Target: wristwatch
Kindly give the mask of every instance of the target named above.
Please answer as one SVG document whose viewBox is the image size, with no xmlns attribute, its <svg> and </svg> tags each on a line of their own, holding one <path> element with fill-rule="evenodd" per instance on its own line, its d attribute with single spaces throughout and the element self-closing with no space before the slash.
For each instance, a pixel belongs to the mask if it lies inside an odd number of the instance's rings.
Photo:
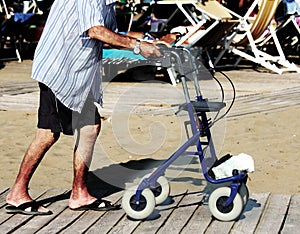
<svg viewBox="0 0 300 234">
<path fill-rule="evenodd" d="M 136 39 L 136 44 L 133 50 L 134 54 L 140 54 L 141 50 L 140 51 L 140 46 L 141 42 L 140 39 Z"/>
</svg>

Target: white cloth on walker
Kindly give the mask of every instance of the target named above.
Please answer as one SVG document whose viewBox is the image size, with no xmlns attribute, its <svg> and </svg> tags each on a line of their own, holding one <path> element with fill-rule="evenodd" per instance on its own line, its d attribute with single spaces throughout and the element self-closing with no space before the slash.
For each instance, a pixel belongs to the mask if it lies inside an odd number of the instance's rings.
<svg viewBox="0 0 300 234">
<path fill-rule="evenodd" d="M 215 175 L 216 179 L 219 179 L 228 177 L 232 176 L 232 171 L 236 169 L 240 172 L 245 171 L 249 173 L 254 172 L 254 161 L 252 157 L 251 156 L 244 153 L 240 153 L 239 155 L 233 156 L 221 164 L 217 166 L 212 168 L 212 170 Z"/>
</svg>

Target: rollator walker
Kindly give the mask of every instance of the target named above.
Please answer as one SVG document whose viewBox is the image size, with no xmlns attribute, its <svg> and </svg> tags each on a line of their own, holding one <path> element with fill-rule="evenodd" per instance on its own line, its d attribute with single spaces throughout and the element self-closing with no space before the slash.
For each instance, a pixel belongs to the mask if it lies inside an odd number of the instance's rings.
<svg viewBox="0 0 300 234">
<path fill-rule="evenodd" d="M 208 204 L 211 214 L 217 219 L 223 221 L 229 221 L 237 219 L 242 213 L 249 197 L 249 193 L 246 185 L 247 177 L 247 171 L 232 170 L 232 176 L 219 179 L 215 179 L 211 174 L 205 159 L 205 151 L 209 150 L 212 157 L 217 159 L 210 130 L 213 123 L 207 116 L 207 112 L 218 112 L 226 106 L 224 102 L 209 101 L 203 98 L 198 81 L 199 71 L 196 65 L 194 57 L 188 49 L 180 47 L 176 48 L 164 48 L 162 51 L 164 55 L 158 59 L 161 66 L 165 68 L 173 67 L 176 71 L 177 76 L 176 78 L 182 85 L 185 99 L 185 103 L 180 105 L 178 111 L 187 111 L 192 134 L 182 146 L 180 147 L 153 172 L 149 175 L 144 176 L 140 183 L 136 187 L 125 190 L 122 199 L 122 207 L 130 218 L 140 220 L 145 219 L 151 215 L 157 205 L 161 204 L 166 201 L 170 194 L 170 184 L 165 176 L 165 171 L 178 157 L 195 156 L 199 158 L 203 174 L 208 183 L 215 184 L 223 184 L 209 194 Z M 191 100 L 187 82 L 187 76 L 192 77 L 192 81 L 195 89 L 195 99 Z M 191 152 L 186 151 L 191 147 L 195 147 L 195 151 Z"/>
</svg>

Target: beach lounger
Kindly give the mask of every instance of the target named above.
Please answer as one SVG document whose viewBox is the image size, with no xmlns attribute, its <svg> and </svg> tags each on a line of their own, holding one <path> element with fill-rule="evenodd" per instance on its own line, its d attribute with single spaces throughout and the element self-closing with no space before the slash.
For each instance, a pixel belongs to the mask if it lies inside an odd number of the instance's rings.
<svg viewBox="0 0 300 234">
<path fill-rule="evenodd" d="M 206 1 L 193 3 L 193 5 L 201 14 L 202 19 L 200 24 L 195 22 L 193 30 L 191 30 L 179 40 L 174 44 L 177 46 L 184 46 L 187 48 L 193 47 L 198 49 L 198 53 L 201 57 L 203 62 L 207 64 L 211 69 L 215 69 L 214 61 L 214 57 L 218 57 L 214 54 L 222 53 L 222 49 L 220 53 L 220 48 L 224 48 L 227 41 L 227 38 L 231 36 L 235 28 L 240 22 L 239 16 L 232 12 L 231 12 L 223 6 L 217 1 L 213 0 Z"/>
<path fill-rule="evenodd" d="M 194 26 L 192 30 L 191 30 L 178 41 L 174 45 L 179 46 L 184 44 L 188 44 L 185 46 L 190 48 L 196 45 L 204 48 L 207 47 L 213 46 L 220 42 L 222 38 L 240 21 L 235 19 L 233 15 L 228 12 L 220 3 L 214 0 L 211 0 L 203 2 L 197 2 L 193 3 L 193 7 L 202 13 L 198 16 L 202 18 L 201 23 L 190 21 Z M 181 4 L 179 8 L 183 8 L 183 4 Z"/>
<path fill-rule="evenodd" d="M 293 71 L 300 72 L 300 69 L 292 62 L 288 61 L 282 50 L 281 46 L 271 24 L 271 23 L 274 18 L 275 13 L 280 0 L 255 0 L 250 8 L 246 14 L 242 19 L 240 26 L 235 34 L 235 36 L 228 40 L 221 56 L 218 57 L 215 61 L 215 67 L 224 54 L 226 50 L 234 54 L 240 56 L 233 65 L 235 68 L 243 58 L 253 62 L 262 66 L 276 73 L 280 74 L 286 71 Z M 266 32 L 270 32 L 270 35 L 275 42 L 278 55 L 273 55 L 269 54 L 261 49 L 258 44 L 263 40 L 266 35 Z M 259 4 L 259 10 L 252 23 L 249 17 L 254 8 L 254 7 Z M 244 35 L 237 41 L 237 35 L 243 30 L 245 31 Z"/>
<path fill-rule="evenodd" d="M 155 69 L 163 67 L 168 67 L 166 70 L 170 79 L 171 84 L 175 86 L 177 84 L 176 79 L 176 75 L 172 67 L 168 66 L 165 64 L 161 64 L 158 60 L 154 59 L 148 60 L 141 55 L 137 55 L 133 53 L 134 52 L 130 50 L 108 49 L 103 49 L 103 64 L 104 76 L 104 80 L 111 80 L 115 78 L 120 72 L 129 70 L 130 69 L 138 69 L 142 67 L 142 71 L 150 71 L 145 67 L 151 68 L 155 68 Z M 142 75 L 145 76 L 146 74 Z"/>
<path fill-rule="evenodd" d="M 287 20 L 283 21 L 275 30 L 273 33 L 278 39 L 279 40 L 274 40 L 272 34 L 271 34 L 265 38 L 262 42 L 258 44 L 261 49 L 272 55 L 278 55 L 279 51 L 281 53 L 288 58 L 291 57 L 299 57 L 300 55 L 300 29 L 295 19 L 295 16 L 290 16 Z M 279 48 L 277 42 L 279 42 L 280 46 Z"/>
</svg>

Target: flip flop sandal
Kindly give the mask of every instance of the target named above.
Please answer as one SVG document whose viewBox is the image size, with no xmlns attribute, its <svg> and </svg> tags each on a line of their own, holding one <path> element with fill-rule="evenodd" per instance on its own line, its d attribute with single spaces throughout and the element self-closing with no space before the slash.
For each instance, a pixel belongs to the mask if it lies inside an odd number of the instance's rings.
<svg viewBox="0 0 300 234">
<path fill-rule="evenodd" d="M 105 211 L 116 210 L 120 209 L 121 205 L 113 205 L 110 201 L 99 199 L 97 199 L 92 203 L 88 205 L 86 205 L 76 208 L 70 208 L 71 210 L 76 211 L 85 211 L 89 210 L 100 211 Z"/>
<path fill-rule="evenodd" d="M 6 206 L 6 213 L 11 214 L 16 214 L 33 215 L 50 215 L 53 213 L 50 210 L 46 212 L 38 211 L 38 209 L 40 206 L 37 202 L 33 201 L 29 202 L 26 202 L 18 206 L 14 206 L 12 205 Z M 31 209 L 28 209 L 29 208 Z"/>
</svg>

